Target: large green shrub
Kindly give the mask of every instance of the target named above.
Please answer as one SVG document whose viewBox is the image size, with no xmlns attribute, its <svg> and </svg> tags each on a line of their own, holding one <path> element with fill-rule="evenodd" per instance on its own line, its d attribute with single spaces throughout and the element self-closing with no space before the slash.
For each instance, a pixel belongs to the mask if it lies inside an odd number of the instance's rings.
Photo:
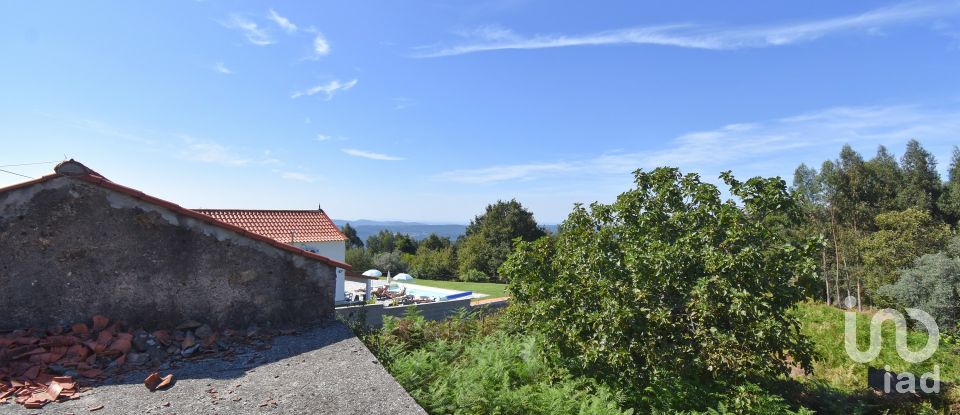
<svg viewBox="0 0 960 415">
<path fill-rule="evenodd" d="M 882 287 L 879 293 L 893 298 L 901 306 L 917 308 L 927 312 L 933 316 L 942 330 L 956 331 L 960 322 L 960 259 L 955 251 L 960 243 L 960 237 L 953 241 L 950 250 L 933 254 L 924 255 L 915 261 L 912 267 L 902 270 L 896 283 Z"/>
<path fill-rule="evenodd" d="M 635 172 L 636 188 L 621 194 L 612 205 L 593 203 L 589 210 L 578 205 L 568 217 L 555 243 L 547 237 L 532 243 L 522 243 L 500 270 L 509 279 L 513 299 L 512 312 L 529 328 L 543 333 L 571 369 L 637 391 L 641 397 L 650 385 L 675 379 L 708 384 L 721 379 L 733 383 L 785 373 L 788 356 L 803 367 L 810 365 L 810 342 L 800 334 L 798 321 L 788 312 L 802 296 L 794 280 L 812 276 L 817 245 L 813 240 L 789 241 L 783 230 L 800 219 L 798 209 L 783 180 L 754 178 L 742 183 L 726 172 L 721 176 L 735 200 L 722 201 L 717 186 L 701 182 L 696 174 L 682 176 L 676 168 L 659 168 L 651 172 Z"/>
</svg>

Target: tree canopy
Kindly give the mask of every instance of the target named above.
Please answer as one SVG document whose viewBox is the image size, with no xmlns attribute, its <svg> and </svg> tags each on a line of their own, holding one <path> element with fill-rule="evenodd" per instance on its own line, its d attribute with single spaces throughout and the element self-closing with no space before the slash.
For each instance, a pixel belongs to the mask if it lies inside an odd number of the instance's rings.
<svg viewBox="0 0 960 415">
<path fill-rule="evenodd" d="M 537 224 L 531 212 L 526 209 L 516 200 L 498 202 L 487 206 L 484 212 L 473 219 L 466 229 L 465 235 L 460 243 L 460 248 L 458 253 L 460 260 L 459 273 L 465 275 L 473 271 L 472 275 L 476 275 L 476 270 L 489 277 L 495 277 L 499 275 L 498 268 L 513 250 L 514 240 L 518 238 L 523 241 L 533 241 L 546 235 L 545 231 Z"/>
<path fill-rule="evenodd" d="M 612 205 L 593 203 L 589 209 L 578 205 L 563 224 L 563 231 L 557 237 L 522 243 L 501 269 L 509 279 L 513 300 L 511 311 L 523 325 L 544 332 L 573 369 L 604 379 L 641 388 L 660 377 L 691 379 L 733 379 L 784 373 L 787 355 L 803 366 L 810 362 L 811 350 L 790 310 L 803 295 L 795 280 L 813 275 L 818 241 L 789 239 L 785 230 L 799 222 L 801 213 L 782 180 L 755 178 L 740 183 L 727 173 L 721 176 L 738 202 L 721 200 L 717 186 L 702 182 L 697 174 L 682 175 L 676 168 L 659 168 L 651 172 L 635 172 L 636 187 L 620 195 Z"/>
</svg>

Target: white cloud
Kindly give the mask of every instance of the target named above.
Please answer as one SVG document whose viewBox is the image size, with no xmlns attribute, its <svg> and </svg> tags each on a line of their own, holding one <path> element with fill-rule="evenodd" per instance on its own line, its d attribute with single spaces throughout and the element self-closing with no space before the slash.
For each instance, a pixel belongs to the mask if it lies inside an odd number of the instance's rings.
<svg viewBox="0 0 960 415">
<path fill-rule="evenodd" d="M 660 166 L 676 166 L 684 170 L 713 174 L 729 169 L 745 174 L 789 177 L 795 167 L 808 156 L 810 162 L 817 163 L 829 157 L 834 157 L 844 143 L 866 146 L 870 151 L 878 145 L 887 145 L 894 151 L 909 139 L 917 138 L 930 148 L 941 147 L 946 151 L 955 141 L 956 131 L 960 131 L 960 108 L 932 110 L 916 106 L 838 107 L 760 122 L 727 125 L 713 130 L 691 132 L 673 138 L 665 148 L 639 152 L 614 152 L 574 161 L 530 163 L 448 171 L 436 176 L 442 180 L 472 184 L 542 179 L 554 177 L 574 178 L 605 176 L 623 177 L 638 168 L 650 169 Z"/>
<path fill-rule="evenodd" d="M 198 162 L 230 166 L 273 165 L 280 165 L 285 164 L 280 160 L 271 156 L 273 152 L 267 151 L 263 151 L 261 156 L 249 155 L 249 152 L 240 151 L 213 141 L 198 139 L 188 135 L 177 135 L 184 145 L 180 150 L 179 156 L 181 159 Z"/>
<path fill-rule="evenodd" d="M 474 31 L 461 34 L 469 38 L 469 42 L 448 47 L 435 48 L 419 47 L 425 51 L 419 57 L 438 57 L 507 49 L 536 49 L 596 45 L 642 44 L 716 50 L 771 47 L 811 41 L 830 34 L 854 30 L 863 30 L 873 34 L 881 27 L 924 19 L 932 19 L 960 11 L 960 5 L 952 2 L 938 3 L 906 3 L 890 7 L 877 9 L 862 14 L 798 23 L 769 26 L 735 27 L 714 27 L 690 24 L 659 25 L 612 30 L 581 35 L 545 34 L 530 36 L 519 35 L 508 29 L 497 26 L 482 27 Z"/>
<path fill-rule="evenodd" d="M 317 33 L 314 39 L 313 46 L 313 50 L 316 57 L 327 56 L 330 52 L 331 48 L 328 41 L 322 33 Z"/>
<path fill-rule="evenodd" d="M 256 23 L 237 14 L 231 14 L 226 21 L 220 23 L 226 28 L 239 30 L 243 32 L 247 40 L 254 45 L 263 46 L 269 45 L 274 43 L 274 41 L 267 31 L 256 24 Z"/>
<path fill-rule="evenodd" d="M 316 140 L 320 142 L 323 142 L 331 140 L 334 138 L 333 136 L 321 134 L 317 134 L 316 136 Z"/>
<path fill-rule="evenodd" d="M 353 88 L 357 84 L 358 80 L 357 79 L 353 79 L 344 83 L 337 80 L 333 80 L 325 84 L 318 85 L 302 91 L 297 91 L 291 94 L 291 98 L 297 98 L 303 96 L 311 96 L 322 92 L 328 100 L 332 99 L 335 93 L 339 91 L 345 91 Z"/>
<path fill-rule="evenodd" d="M 227 68 L 223 62 L 218 62 L 213 67 L 214 71 L 218 72 L 222 74 L 227 74 L 225 75 L 233 74 L 233 72 L 231 69 Z"/>
<path fill-rule="evenodd" d="M 456 182 L 477 184 L 516 180 L 531 180 L 542 177 L 568 173 L 580 169 L 579 164 L 557 162 L 555 163 L 537 163 L 514 165 L 497 166 L 475 169 L 455 170 L 442 173 L 438 176 L 442 179 Z"/>
<path fill-rule="evenodd" d="M 282 29 L 288 33 L 293 33 L 297 31 L 297 26 L 294 24 L 287 18 L 278 14 L 278 13 L 271 8 L 267 17 L 268 19 L 272 21 L 276 24 Z"/>
<path fill-rule="evenodd" d="M 315 177 L 298 172 L 291 172 L 282 172 L 280 176 L 284 179 L 311 183 L 316 181 Z"/>
<path fill-rule="evenodd" d="M 233 166 L 242 166 L 250 164 L 253 160 L 235 153 L 226 147 L 217 143 L 209 142 L 195 142 L 188 144 L 186 149 L 181 154 L 182 158 L 192 161 Z"/>
<path fill-rule="evenodd" d="M 404 160 L 404 158 L 400 157 L 393 156 L 380 153 L 361 150 L 355 149 L 342 149 L 341 151 L 347 154 L 352 156 L 376 160 L 387 161 L 393 161 Z"/>
</svg>

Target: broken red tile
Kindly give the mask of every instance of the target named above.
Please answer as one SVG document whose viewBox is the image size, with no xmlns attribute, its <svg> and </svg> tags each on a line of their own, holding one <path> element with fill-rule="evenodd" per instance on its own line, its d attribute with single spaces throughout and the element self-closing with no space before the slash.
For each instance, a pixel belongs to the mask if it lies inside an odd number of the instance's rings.
<svg viewBox="0 0 960 415">
<path fill-rule="evenodd" d="M 40 366 L 32 366 L 23 373 L 23 376 L 27 379 L 28 379 L 32 380 L 36 378 L 40 371 Z"/>
<path fill-rule="evenodd" d="M 113 333 L 108 330 L 104 330 L 99 333 L 97 338 L 96 343 L 101 344 L 105 346 L 110 344 L 113 340 Z"/>
<path fill-rule="evenodd" d="M 76 323 L 78 324 L 74 324 L 71 328 L 71 331 L 73 334 L 78 335 L 82 337 L 85 337 L 89 335 L 89 329 L 86 324 L 82 323 Z"/>
<path fill-rule="evenodd" d="M 147 389 L 154 391 L 161 382 L 161 378 L 157 372 L 153 372 L 143 381 Z"/>
<path fill-rule="evenodd" d="M 162 378 L 159 384 L 157 384 L 156 389 L 163 389 L 169 386 L 170 386 L 174 379 L 174 378 L 173 374 L 168 374 Z"/>
<path fill-rule="evenodd" d="M 92 412 L 96 411 L 101 410 L 104 408 L 104 405 L 99 405 L 97 406 L 96 406 L 89 408 L 89 411 Z"/>
<path fill-rule="evenodd" d="M 30 348 L 30 350 L 24 351 L 14 355 L 11 358 L 11 360 L 17 360 L 33 355 L 45 353 L 46 349 L 39 347 L 35 348 L 31 346 L 25 346 Z M 23 348 L 14 349 L 18 351 Z"/>
<path fill-rule="evenodd" d="M 51 400 L 46 396 L 39 394 L 34 394 L 26 399 L 22 404 L 25 408 L 32 409 L 37 409 L 41 408 Z"/>
<path fill-rule="evenodd" d="M 165 330 L 158 330 L 153 332 L 153 336 L 158 342 L 164 346 L 168 346 L 171 341 L 170 333 Z"/>
<path fill-rule="evenodd" d="M 92 317 L 93 323 L 93 331 L 100 331 L 106 328 L 109 323 L 109 319 L 107 317 L 100 315 L 96 315 Z"/>
<path fill-rule="evenodd" d="M 132 346 L 131 342 L 133 337 L 130 333 L 121 333 L 117 335 L 116 341 L 115 339 L 106 350 L 105 354 L 111 355 L 120 354 L 126 355 L 125 354 L 129 353 Z"/>
<path fill-rule="evenodd" d="M 63 390 L 63 386 L 57 382 L 52 382 L 47 389 L 47 393 L 51 401 L 55 401 L 59 398 L 60 394 Z"/>
</svg>

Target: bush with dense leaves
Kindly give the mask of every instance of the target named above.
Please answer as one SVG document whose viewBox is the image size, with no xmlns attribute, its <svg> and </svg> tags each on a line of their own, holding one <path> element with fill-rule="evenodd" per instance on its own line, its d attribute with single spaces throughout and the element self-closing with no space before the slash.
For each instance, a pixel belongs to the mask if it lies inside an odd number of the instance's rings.
<svg viewBox="0 0 960 415">
<path fill-rule="evenodd" d="M 798 320 L 788 312 L 802 297 L 795 281 L 813 276 L 816 240 L 789 240 L 784 229 L 797 223 L 800 213 L 783 180 L 755 178 L 739 183 L 728 172 L 721 176 L 735 200 L 722 201 L 717 186 L 701 182 L 697 174 L 681 175 L 676 168 L 659 168 L 651 172 L 635 172 L 636 188 L 620 195 L 613 205 L 594 203 L 589 210 L 578 205 L 563 224 L 556 242 L 548 237 L 532 243 L 522 243 L 500 270 L 510 281 L 513 303 L 510 310 L 527 329 L 544 334 L 569 369 L 636 392 L 641 396 L 650 396 L 646 388 L 675 379 L 708 387 L 721 380 L 732 386 L 786 373 L 788 357 L 807 368 L 811 358 L 810 341 L 801 335 Z"/>
<path fill-rule="evenodd" d="M 960 323 L 960 251 L 960 238 L 954 238 L 948 251 L 925 255 L 916 260 L 912 267 L 902 270 L 899 279 L 896 283 L 882 287 L 880 293 L 892 298 L 901 306 L 921 309 L 933 316 L 942 330 L 956 332 Z"/>
</svg>

